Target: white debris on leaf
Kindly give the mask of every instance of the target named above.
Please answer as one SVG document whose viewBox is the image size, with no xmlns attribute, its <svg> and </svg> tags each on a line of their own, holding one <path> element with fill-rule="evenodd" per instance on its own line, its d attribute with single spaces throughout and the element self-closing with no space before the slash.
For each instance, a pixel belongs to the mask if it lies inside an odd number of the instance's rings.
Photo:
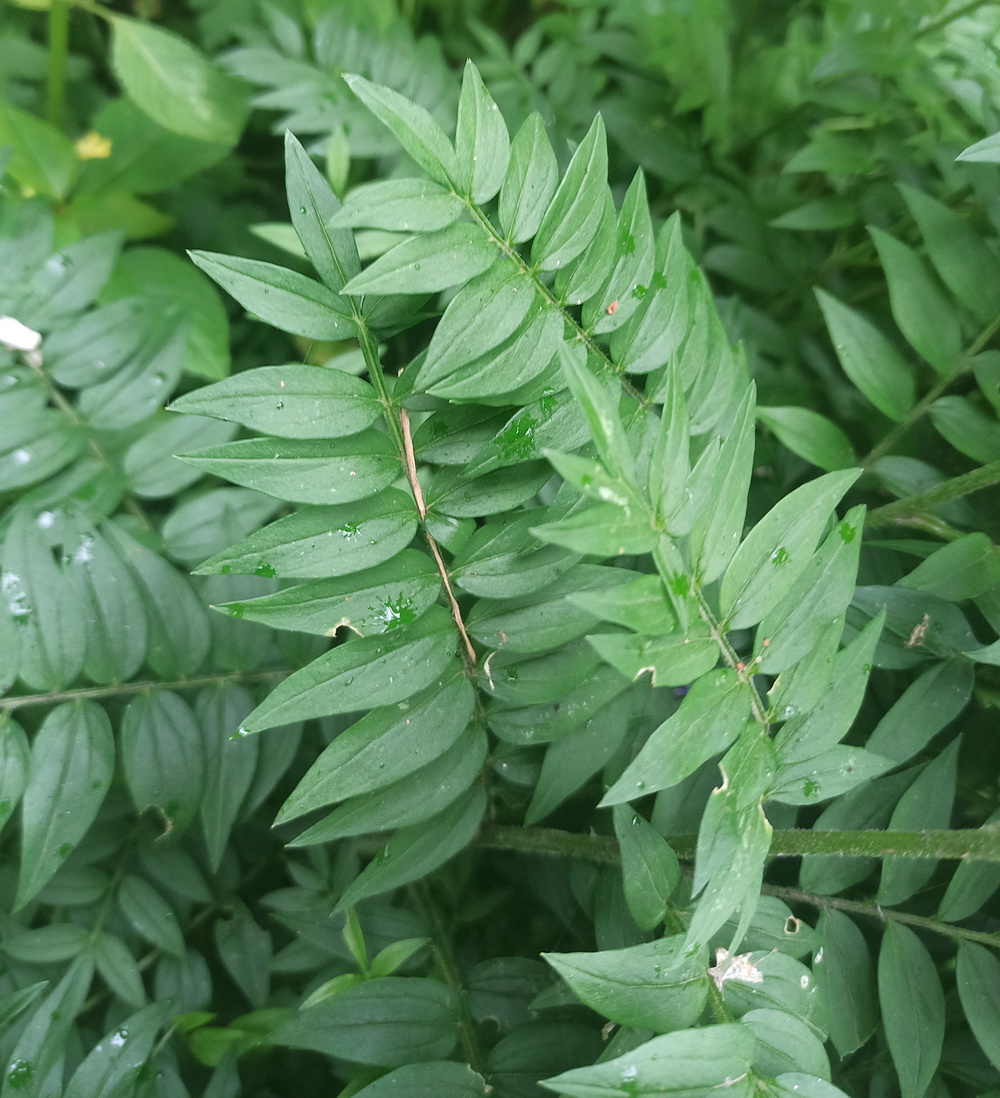
<svg viewBox="0 0 1000 1098">
<path fill-rule="evenodd" d="M 759 984 L 764 982 L 764 974 L 750 961 L 751 953 L 730 956 L 727 950 L 720 948 L 716 952 L 716 965 L 708 969 L 708 973 L 720 991 L 725 981 L 735 981 L 747 984 Z"/>
<path fill-rule="evenodd" d="M 42 339 L 41 333 L 29 328 L 13 317 L 3 316 L 0 320 L 0 345 L 9 350 L 22 352 L 30 363 L 34 365 L 40 365 L 42 360 L 40 350 Z"/>
</svg>

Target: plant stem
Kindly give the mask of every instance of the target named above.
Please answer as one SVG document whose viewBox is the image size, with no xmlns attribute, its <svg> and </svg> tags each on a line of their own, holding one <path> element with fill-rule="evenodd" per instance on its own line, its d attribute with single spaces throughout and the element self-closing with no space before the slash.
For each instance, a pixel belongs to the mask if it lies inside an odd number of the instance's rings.
<svg viewBox="0 0 1000 1098">
<path fill-rule="evenodd" d="M 1000 483 L 1000 461 L 994 461 L 968 473 L 946 480 L 923 492 L 880 507 L 868 513 L 864 526 L 871 528 L 890 524 L 904 517 L 915 516 L 924 510 Z"/>
<path fill-rule="evenodd" d="M 913 36 L 915 40 L 943 29 L 950 24 L 974 12 L 984 6 L 992 0 L 969 0 L 971 1 L 949 13 L 943 15 L 918 29 Z"/>
<path fill-rule="evenodd" d="M 895 856 L 925 859 L 969 859 L 1000 863 L 1000 826 L 993 825 L 975 829 L 914 831 L 850 831 L 774 830 L 768 857 L 792 857 L 810 855 L 853 857 L 880 857 Z M 479 834 L 478 845 L 491 849 L 514 850 L 526 853 L 581 858 L 600 864 L 617 864 L 619 857 L 617 842 L 610 837 L 578 834 L 552 829 L 489 825 Z M 668 836 L 668 841 L 679 859 L 692 860 L 696 853 L 697 835 Z"/>
<path fill-rule="evenodd" d="M 913 425 L 925 415 L 935 401 L 965 373 L 971 361 L 989 342 L 1000 328 L 1000 315 L 986 326 L 964 352 L 957 358 L 950 371 L 936 383 L 899 423 L 895 424 L 861 462 L 862 467 L 867 470 L 881 457 L 886 454 Z"/>
<path fill-rule="evenodd" d="M 848 900 L 830 896 L 823 896 L 787 887 L 764 885 L 760 891 L 785 901 L 803 903 L 819 909 L 833 909 L 882 921 L 891 921 L 905 924 L 957 940 L 973 941 L 994 948 L 1000 948 L 1000 938 L 995 934 L 984 933 L 956 926 L 923 916 L 915 915 L 893 909 L 884 909 L 877 904 Z"/>
<path fill-rule="evenodd" d="M 477 658 L 476 653 L 465 627 L 449 575 L 436 540 L 431 534 L 426 525 L 427 509 L 417 474 L 416 463 L 408 414 L 405 408 L 399 407 L 399 417 L 402 433 L 406 474 L 426 538 L 447 598 L 452 619 L 463 642 L 464 650 L 463 656 L 467 671 L 471 671 L 476 666 Z"/>
<path fill-rule="evenodd" d="M 812 853 L 855 855 L 896 854 L 913 857 L 963 858 L 972 847 L 985 846 L 992 852 L 991 860 L 1000 860 L 1000 828 L 990 827 L 976 830 L 905 833 L 899 832 L 774 832 L 770 855 Z M 483 829 L 476 844 L 487 849 L 506 850 L 539 855 L 583 858 L 595 864 L 620 865 L 620 854 L 616 840 L 605 836 L 576 834 L 552 829 L 511 827 L 493 824 Z M 820 909 L 831 908 L 884 921 L 896 921 L 958 940 L 973 941 L 1000 949 L 1000 936 L 957 927 L 935 919 L 886 908 L 874 903 L 823 896 L 787 887 L 763 884 L 760 892 L 790 902 L 801 902 Z M 834 838 L 866 836 L 855 848 L 815 850 L 789 849 L 804 844 L 787 836 L 812 835 L 832 847 Z M 669 840 L 679 858 L 693 857 L 695 836 Z M 901 839 L 916 840 L 915 848 L 907 849 Z M 984 837 L 983 844 L 972 841 L 976 835 Z M 933 851 L 928 847 L 937 844 Z"/>
<path fill-rule="evenodd" d="M 486 1066 L 478 1041 L 473 1020 L 468 1011 L 467 1000 L 451 946 L 451 935 L 443 923 L 440 912 L 431 895 L 425 881 L 419 881 L 409 887 L 409 892 L 418 911 L 427 926 L 431 939 L 431 948 L 444 981 L 453 991 L 460 1006 L 459 1031 L 462 1045 L 467 1061 L 474 1071 L 485 1076 Z"/>
<path fill-rule="evenodd" d="M 65 102 L 66 68 L 68 49 L 69 6 L 65 0 L 51 0 L 48 23 L 48 39 L 46 85 L 46 118 L 54 126 L 58 128 L 62 126 Z"/>
<path fill-rule="evenodd" d="M 0 699 L 0 713 L 30 706 L 51 705 L 67 701 L 127 696 L 154 690 L 184 690 L 231 682 L 250 683 L 286 677 L 292 672 L 288 669 L 246 673 L 237 672 L 178 680 L 173 682 L 155 681 L 141 681 L 41 694 L 9 697 Z"/>
<path fill-rule="evenodd" d="M 358 333 L 358 338 L 371 381 L 378 391 L 384 411 L 384 416 L 396 442 L 413 499 L 416 506 L 422 530 L 433 558 L 444 589 L 453 621 L 463 643 L 463 660 L 467 672 L 471 674 L 477 663 L 476 653 L 466 630 L 448 572 L 436 540 L 427 528 L 426 520 L 427 510 L 418 476 L 408 413 L 404 407 L 396 408 L 387 390 L 375 342 L 360 311 L 355 307 L 353 317 Z"/>
</svg>

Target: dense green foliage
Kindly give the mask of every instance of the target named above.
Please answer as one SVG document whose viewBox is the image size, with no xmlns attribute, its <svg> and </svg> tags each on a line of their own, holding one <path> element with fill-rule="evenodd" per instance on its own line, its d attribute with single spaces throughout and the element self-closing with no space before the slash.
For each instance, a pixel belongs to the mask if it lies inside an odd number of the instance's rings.
<svg viewBox="0 0 1000 1098">
<path fill-rule="evenodd" d="M 561 4 L 315 0 L 194 0 L 181 4 L 18 0 L 0 12 L 0 1098 L 268 1098 L 301 1094 L 620 1098 L 657 1094 L 942 1098 L 1000 1094 L 1000 759 L 995 732 L 1000 693 L 1000 347 L 999 4 L 884 0 L 575 0 Z"/>
</svg>

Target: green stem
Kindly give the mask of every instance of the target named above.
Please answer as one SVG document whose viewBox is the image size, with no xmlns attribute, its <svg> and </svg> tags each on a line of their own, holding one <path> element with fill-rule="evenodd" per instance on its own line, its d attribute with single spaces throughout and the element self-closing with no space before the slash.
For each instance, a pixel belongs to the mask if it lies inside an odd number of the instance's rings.
<svg viewBox="0 0 1000 1098">
<path fill-rule="evenodd" d="M 876 858 L 892 856 L 923 859 L 969 859 L 1000 863 L 1000 826 L 988 826 L 977 829 L 915 831 L 854 831 L 774 830 L 768 857 L 795 857 L 809 855 Z M 513 850 L 534 854 L 581 858 L 600 864 L 618 864 L 619 853 L 616 841 L 610 837 L 578 834 L 552 829 L 489 825 L 479 834 L 478 845 L 492 849 Z M 697 847 L 697 835 L 668 836 L 668 841 L 679 859 L 693 860 Z"/>
<path fill-rule="evenodd" d="M 989 342 L 1000 328 L 1000 315 L 983 329 L 969 347 L 960 355 L 951 368 L 906 415 L 903 419 L 892 428 L 861 462 L 863 468 L 868 469 L 882 456 L 888 452 L 910 428 L 926 414 L 935 401 L 949 389 L 967 370 L 971 361 Z"/>
<path fill-rule="evenodd" d="M 971 1 L 951 12 L 946 14 L 918 29 L 913 36 L 914 40 L 939 31 L 961 18 L 992 2 L 992 0 L 969 0 Z"/>
<path fill-rule="evenodd" d="M 58 128 L 62 126 L 65 103 L 66 69 L 68 50 L 69 7 L 65 0 L 51 0 L 48 23 L 48 40 L 46 86 L 46 118 L 54 126 Z"/>
<path fill-rule="evenodd" d="M 433 900 L 425 881 L 420 881 L 410 886 L 409 891 L 414 903 L 430 934 L 432 951 L 444 981 L 453 991 L 460 1006 L 459 1032 L 464 1054 L 473 1070 L 484 1076 L 486 1072 L 486 1064 L 476 1036 L 474 1021 L 468 1011 L 467 1000 L 451 946 L 452 936 L 442 921 L 439 909 Z"/>
<path fill-rule="evenodd" d="M 1000 860 L 1000 828 L 991 827 L 970 831 L 908 833 L 894 832 L 775 832 L 770 854 L 808 853 L 880 855 L 893 854 L 914 857 L 962 858 L 974 847 L 987 845 L 992 854 L 991 860 Z M 488 825 L 480 834 L 476 845 L 488 849 L 506 850 L 541 855 L 582 858 L 596 864 L 615 865 L 621 862 L 616 840 L 605 836 L 583 835 L 549 829 Z M 819 895 L 786 887 L 763 884 L 760 891 L 788 902 L 801 902 L 819 909 L 830 908 L 883 921 L 895 921 L 957 940 L 972 941 L 1000 949 L 1000 936 L 957 927 L 928 917 L 915 915 L 869 903 Z M 775 850 L 776 846 L 801 847 L 799 840 L 787 841 L 789 835 L 817 835 L 828 848 L 820 851 L 797 849 Z M 694 852 L 694 836 L 669 840 L 678 857 L 692 857 Z M 865 840 L 854 849 L 831 849 L 834 838 L 865 836 Z M 986 840 L 981 844 L 974 841 L 977 834 Z"/>
<path fill-rule="evenodd" d="M 869 512 L 864 524 L 870 528 L 897 522 L 902 517 L 915 516 L 927 509 L 1000 483 L 1000 459 L 965 474 L 943 481 L 927 491 L 895 501 Z"/>
<path fill-rule="evenodd" d="M 911 914 L 893 909 L 884 909 L 876 904 L 848 900 L 830 896 L 823 896 L 787 887 L 763 885 L 762 892 L 790 903 L 797 902 L 807 904 L 818 909 L 832 909 L 874 919 L 901 923 L 957 940 L 973 941 L 994 948 L 1000 948 L 1000 938 L 995 934 L 984 933 L 952 925 L 930 918 Z"/>
<path fill-rule="evenodd" d="M 0 699 L 0 713 L 25 707 L 56 704 L 67 701 L 127 696 L 154 690 L 185 690 L 232 682 L 246 683 L 267 681 L 285 677 L 292 672 L 287 669 L 247 673 L 238 672 L 177 680 L 172 682 L 156 681 L 142 681 L 33 695 L 15 696 Z"/>
</svg>

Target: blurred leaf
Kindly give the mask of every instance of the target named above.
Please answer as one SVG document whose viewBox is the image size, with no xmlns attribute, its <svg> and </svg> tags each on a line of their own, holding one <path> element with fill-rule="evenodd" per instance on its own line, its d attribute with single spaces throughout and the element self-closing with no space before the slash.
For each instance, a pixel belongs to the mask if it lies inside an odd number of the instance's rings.
<svg viewBox="0 0 1000 1098">
<path fill-rule="evenodd" d="M 348 887 L 337 903 L 337 911 L 369 897 L 387 892 L 424 877 L 442 865 L 471 842 L 481 823 L 486 807 L 486 797 L 481 785 L 476 784 L 446 809 L 427 820 L 394 833 L 357 878 Z"/>
<path fill-rule="evenodd" d="M 342 1059 L 388 1067 L 440 1059 L 453 1051 L 458 1035 L 459 1005 L 453 992 L 443 984 L 429 979 L 387 977 L 355 986 L 300 1011 L 270 1035 L 270 1042 L 295 1048 L 311 1049 Z"/>
<path fill-rule="evenodd" d="M 111 15 L 112 34 L 112 64 L 127 93 L 145 113 L 168 130 L 205 141 L 234 145 L 240 137 L 246 114 L 246 99 L 241 85 L 211 64 L 197 49 L 175 34 L 162 28 L 118 15 Z"/>
<path fill-rule="evenodd" d="M 876 407 L 892 420 L 901 421 L 915 403 L 914 384 L 909 367 L 882 334 L 860 313 L 846 306 L 823 290 L 816 289 L 816 295 L 824 315 L 837 356 L 847 376 Z"/>
<path fill-rule="evenodd" d="M 49 712 L 33 741 L 27 783 L 22 802 L 21 862 L 14 908 L 19 909 L 37 894 L 81 840 L 95 818 L 110 785 L 114 768 L 115 748 L 110 723 L 103 709 L 91 700 L 64 703 Z"/>
<path fill-rule="evenodd" d="M 956 977 L 958 990 L 963 1009 L 978 1042 L 994 1067 L 1000 1068 L 1000 963 L 993 954 L 980 945 L 970 942 L 959 942 Z"/>
<path fill-rule="evenodd" d="M 825 417 L 807 408 L 791 407 L 758 407 L 756 411 L 757 418 L 773 432 L 780 442 L 794 453 L 827 472 L 831 472 L 854 465 L 856 460 L 851 443 L 840 427 Z"/>
<path fill-rule="evenodd" d="M 738 736 L 750 717 L 750 695 L 734 671 L 721 669 L 701 675 L 684 697 L 678 710 L 654 731 L 637 756 L 600 802 L 602 806 L 619 804 L 677 784 L 713 756 L 721 754 Z"/>
</svg>

